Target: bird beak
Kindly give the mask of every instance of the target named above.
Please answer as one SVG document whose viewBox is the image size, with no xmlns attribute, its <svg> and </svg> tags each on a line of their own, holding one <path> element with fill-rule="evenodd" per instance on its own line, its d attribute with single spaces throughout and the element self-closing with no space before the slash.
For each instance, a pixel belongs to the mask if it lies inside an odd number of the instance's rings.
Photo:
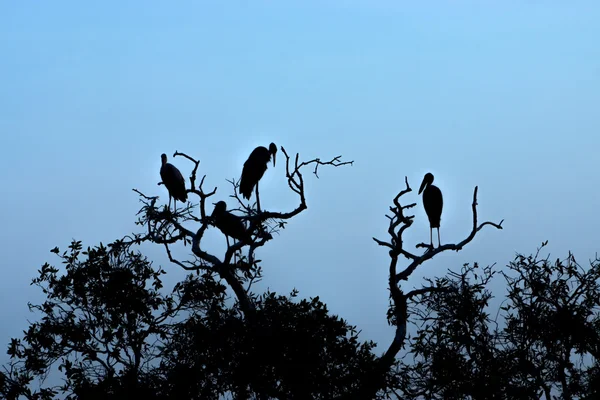
<svg viewBox="0 0 600 400">
<path fill-rule="evenodd" d="M 217 203 L 211 203 L 216 206 Z"/>
<path fill-rule="evenodd" d="M 421 184 L 418 194 L 420 195 L 422 191 L 423 191 L 427 184 L 428 183 L 426 179 L 424 178 Z"/>
<path fill-rule="evenodd" d="M 274 153 L 273 156 L 273 167 L 275 167 L 276 161 L 276 153 Z"/>
</svg>

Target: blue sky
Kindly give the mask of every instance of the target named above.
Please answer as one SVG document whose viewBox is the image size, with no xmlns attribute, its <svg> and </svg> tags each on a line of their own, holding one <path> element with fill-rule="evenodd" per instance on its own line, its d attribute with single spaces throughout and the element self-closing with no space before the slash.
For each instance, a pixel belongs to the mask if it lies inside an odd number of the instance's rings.
<svg viewBox="0 0 600 400">
<path fill-rule="evenodd" d="M 553 257 L 564 257 L 569 249 L 583 265 L 598 249 L 598 170 L 600 82 L 600 3 L 591 1 L 466 1 L 410 2 L 353 0 L 345 1 L 116 2 L 0 2 L 0 141 L 3 154 L 0 165 L 2 183 L 0 244 L 3 256 L 0 286 L 0 345 L 27 328 L 27 301 L 41 302 L 40 292 L 28 284 L 45 261 L 58 262 L 49 251 L 54 246 L 65 248 L 73 237 L 87 245 L 110 241 L 132 231 L 139 203 L 132 187 L 168 200 L 164 187 L 158 187 L 161 152 L 184 151 L 201 159 L 201 172 L 208 174 L 207 186 L 219 188 L 216 200 L 227 200 L 231 188 L 225 180 L 239 177 L 243 162 L 253 148 L 272 141 L 305 158 L 343 156 L 356 162 L 352 167 L 322 170 L 320 179 L 307 177 L 308 210 L 291 222 L 282 234 L 260 251 L 265 277 L 259 287 L 287 293 L 296 287 L 302 296 L 320 295 L 331 309 L 362 329 L 363 338 L 382 342 L 376 351 L 383 352 L 394 333 L 386 321 L 388 256 L 370 237 L 386 238 L 386 210 L 407 176 L 415 191 L 407 198 L 418 203 L 415 223 L 405 238 L 409 246 L 429 239 L 429 228 L 417 190 L 425 172 L 431 171 L 444 195 L 441 242 L 460 242 L 471 228 L 470 204 L 474 185 L 479 185 L 479 219 L 505 220 L 505 230 L 485 229 L 462 253 L 442 254 L 416 271 L 404 287 L 419 286 L 422 277 L 438 276 L 467 262 L 507 264 L 517 252 L 531 253 L 546 239 Z M 289 211 L 297 201 L 286 185 L 281 153 L 276 169 L 269 169 L 260 188 L 263 208 Z M 146 246 L 145 253 L 169 272 L 166 282 L 172 284 L 185 274 L 167 261 L 160 246 Z M 224 238 L 212 230 L 206 245 L 216 253 L 224 249 Z M 173 162 L 188 176 L 192 165 L 176 158 Z"/>
</svg>

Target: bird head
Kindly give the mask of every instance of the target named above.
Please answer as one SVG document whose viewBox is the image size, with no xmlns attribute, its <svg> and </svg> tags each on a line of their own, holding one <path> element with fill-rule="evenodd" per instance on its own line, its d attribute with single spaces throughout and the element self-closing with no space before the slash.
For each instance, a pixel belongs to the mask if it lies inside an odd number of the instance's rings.
<svg viewBox="0 0 600 400">
<path fill-rule="evenodd" d="M 275 167 L 276 160 L 277 146 L 273 143 L 271 143 L 269 147 L 269 152 L 272 156 L 273 160 L 273 166 Z"/>
<path fill-rule="evenodd" d="M 167 163 L 167 156 L 164 152 L 161 156 L 162 163 L 163 165 Z"/>
<path fill-rule="evenodd" d="M 429 173 L 426 173 L 424 177 L 419 190 L 418 194 L 420 195 L 427 185 L 429 185 L 433 182 L 434 178 L 433 174 Z"/>
<path fill-rule="evenodd" d="M 224 213 L 226 211 L 227 207 L 225 201 L 221 201 L 212 204 L 215 206 L 212 215 L 213 216 Z"/>
</svg>

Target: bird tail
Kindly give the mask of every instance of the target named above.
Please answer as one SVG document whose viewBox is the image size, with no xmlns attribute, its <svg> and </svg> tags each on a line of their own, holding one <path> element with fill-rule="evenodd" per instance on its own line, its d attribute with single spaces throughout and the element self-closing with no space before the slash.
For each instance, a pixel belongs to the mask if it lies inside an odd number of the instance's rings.
<svg viewBox="0 0 600 400">
<path fill-rule="evenodd" d="M 242 177 L 241 181 L 240 179 L 239 191 L 242 195 L 242 196 L 248 200 L 250 199 L 252 192 L 252 186 Z"/>
<path fill-rule="evenodd" d="M 177 200 L 183 203 L 185 203 L 187 200 L 187 191 L 184 189 L 180 190 L 178 190 L 174 195 L 173 197 Z"/>
</svg>

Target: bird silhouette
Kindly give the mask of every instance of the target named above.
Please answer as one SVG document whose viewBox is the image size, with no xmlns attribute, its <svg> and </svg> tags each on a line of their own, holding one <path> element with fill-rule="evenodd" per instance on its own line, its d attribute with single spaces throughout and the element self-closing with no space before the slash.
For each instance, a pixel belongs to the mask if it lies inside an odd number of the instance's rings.
<svg viewBox="0 0 600 400">
<path fill-rule="evenodd" d="M 161 156 L 162 164 L 160 171 L 162 182 L 158 184 L 164 184 L 169 193 L 169 209 L 172 197 L 174 200 L 174 208 L 176 212 L 176 201 L 178 200 L 184 203 L 187 201 L 187 194 L 185 186 L 185 180 L 178 168 L 167 162 L 167 155 L 163 153 Z"/>
<path fill-rule="evenodd" d="M 277 148 L 275 144 L 271 143 L 268 149 L 263 146 L 260 146 L 254 149 L 244 164 L 239 187 L 239 190 L 243 197 L 249 200 L 251 196 L 253 189 L 256 188 L 257 207 L 260 212 L 260 203 L 259 198 L 258 183 L 267 169 L 267 165 L 273 158 L 273 165 L 275 168 Z"/>
<path fill-rule="evenodd" d="M 437 186 L 433 185 L 434 177 L 432 173 L 426 173 L 420 187 L 418 194 L 423 193 L 423 204 L 430 223 L 430 239 L 431 247 L 433 248 L 432 232 L 433 228 L 437 228 L 438 236 L 438 246 L 441 246 L 440 239 L 440 232 L 439 232 L 441 216 L 443 207 L 443 199 L 441 190 Z"/>
<path fill-rule="evenodd" d="M 227 211 L 227 206 L 224 200 L 214 203 L 215 207 L 211 215 L 212 223 L 226 236 L 228 245 L 229 246 L 228 236 L 247 244 L 252 244 L 251 235 L 246 228 L 244 223 L 241 218 Z"/>
</svg>

